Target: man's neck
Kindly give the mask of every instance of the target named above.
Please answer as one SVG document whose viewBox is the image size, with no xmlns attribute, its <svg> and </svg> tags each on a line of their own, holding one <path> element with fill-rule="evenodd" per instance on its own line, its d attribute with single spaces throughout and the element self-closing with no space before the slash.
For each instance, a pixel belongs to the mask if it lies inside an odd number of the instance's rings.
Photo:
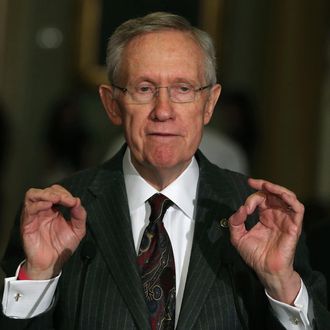
<svg viewBox="0 0 330 330">
<path fill-rule="evenodd" d="M 135 161 L 132 156 L 131 160 L 133 165 L 140 175 L 152 186 L 159 191 L 163 190 L 165 188 L 178 178 L 185 170 L 189 165 L 191 161 L 181 164 L 179 164 L 173 168 L 157 168 L 150 166 L 141 164 Z"/>
</svg>

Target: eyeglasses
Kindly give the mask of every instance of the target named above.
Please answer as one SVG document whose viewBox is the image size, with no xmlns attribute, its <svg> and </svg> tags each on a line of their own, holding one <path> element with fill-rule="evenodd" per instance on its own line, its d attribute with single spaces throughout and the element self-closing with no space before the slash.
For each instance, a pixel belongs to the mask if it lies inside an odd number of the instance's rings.
<svg viewBox="0 0 330 330">
<path fill-rule="evenodd" d="M 131 88 L 125 87 L 120 87 L 116 85 L 112 84 L 112 86 L 118 89 L 127 96 L 127 102 L 133 104 L 148 104 L 154 99 L 155 95 L 159 95 L 159 89 L 166 88 L 169 97 L 172 102 L 177 103 L 184 103 L 195 102 L 196 94 L 212 86 L 211 84 L 198 88 L 186 83 L 179 83 L 168 86 L 156 86 L 152 84 L 148 83 L 144 83 Z"/>
</svg>

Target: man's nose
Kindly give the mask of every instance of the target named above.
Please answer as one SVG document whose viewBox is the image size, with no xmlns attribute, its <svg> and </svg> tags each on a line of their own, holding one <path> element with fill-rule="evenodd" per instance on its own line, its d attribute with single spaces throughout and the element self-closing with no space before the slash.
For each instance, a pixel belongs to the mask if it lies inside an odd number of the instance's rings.
<svg viewBox="0 0 330 330">
<path fill-rule="evenodd" d="M 158 87 L 156 94 L 155 92 L 154 101 L 154 108 L 153 110 L 154 114 L 154 118 L 162 121 L 171 118 L 173 115 L 173 104 L 170 99 L 169 93 L 167 87 Z"/>
</svg>

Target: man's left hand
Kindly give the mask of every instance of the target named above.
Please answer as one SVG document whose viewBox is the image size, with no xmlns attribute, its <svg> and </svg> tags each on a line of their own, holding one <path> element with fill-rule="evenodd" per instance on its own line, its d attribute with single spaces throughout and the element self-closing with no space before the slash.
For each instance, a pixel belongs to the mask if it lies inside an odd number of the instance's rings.
<svg viewBox="0 0 330 330">
<path fill-rule="evenodd" d="M 278 185 L 262 180 L 249 179 L 249 185 L 258 191 L 248 197 L 244 204 L 229 218 L 229 226 L 231 234 L 231 241 L 246 263 L 253 268 L 270 296 L 279 301 L 289 304 L 293 303 L 300 289 L 301 283 L 300 276 L 293 268 L 293 264 L 295 253 L 297 243 L 301 233 L 304 210 L 304 206 L 299 202 L 295 194 L 289 190 Z M 259 212 L 259 222 L 248 231 L 244 225 L 248 215 L 252 214 L 257 208 Z"/>
</svg>

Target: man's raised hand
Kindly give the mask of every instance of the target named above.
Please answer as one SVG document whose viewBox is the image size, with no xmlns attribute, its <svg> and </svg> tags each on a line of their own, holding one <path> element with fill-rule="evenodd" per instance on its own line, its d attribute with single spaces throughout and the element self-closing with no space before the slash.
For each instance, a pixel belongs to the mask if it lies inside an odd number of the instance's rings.
<svg viewBox="0 0 330 330">
<path fill-rule="evenodd" d="M 63 265 L 75 250 L 86 233 L 86 220 L 87 214 L 79 198 L 73 196 L 64 188 L 58 185 L 54 185 L 45 189 L 29 189 L 25 195 L 24 206 L 21 217 L 21 232 L 26 259 L 26 263 L 24 265 L 28 278 L 38 280 L 48 279 L 57 275 L 61 270 Z M 58 205 L 69 209 L 70 219 L 66 220 L 59 210 Z"/>
</svg>

